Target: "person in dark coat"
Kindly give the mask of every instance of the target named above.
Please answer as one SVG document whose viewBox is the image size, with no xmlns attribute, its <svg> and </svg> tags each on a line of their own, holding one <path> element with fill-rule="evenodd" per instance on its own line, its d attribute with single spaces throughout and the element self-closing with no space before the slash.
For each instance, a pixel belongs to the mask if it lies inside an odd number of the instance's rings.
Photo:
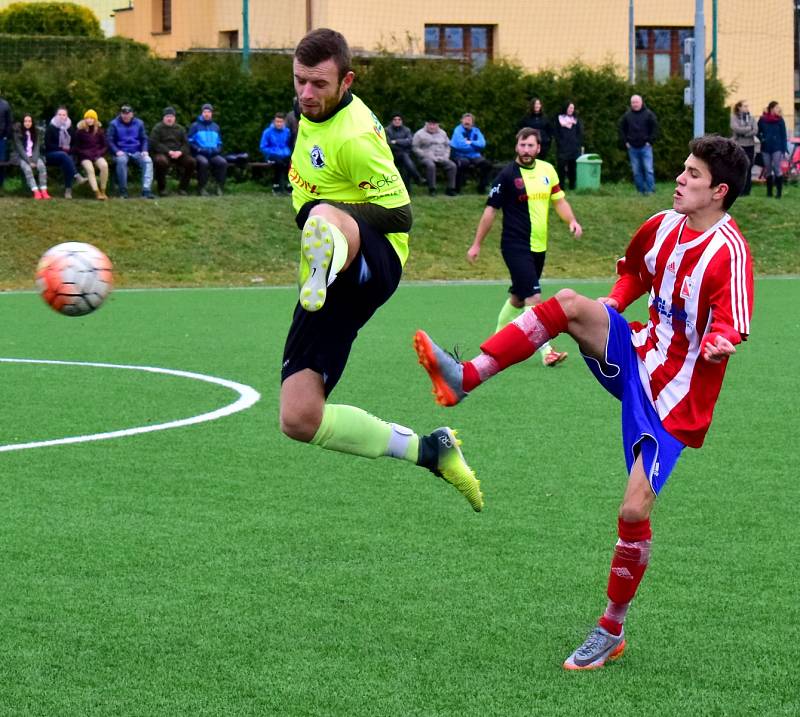
<svg viewBox="0 0 800 717">
<path fill-rule="evenodd" d="M 149 141 L 150 149 L 153 154 L 154 171 L 157 189 L 160 195 L 166 195 L 166 179 L 170 166 L 174 165 L 178 168 L 179 176 L 179 194 L 185 195 L 196 167 L 196 160 L 192 155 L 185 128 L 176 122 L 176 110 L 170 106 L 164 109 L 162 113 L 162 121 L 156 124 L 151 131 Z"/>
<path fill-rule="evenodd" d="M 620 120 L 619 129 L 620 140 L 627 150 L 632 170 L 634 183 L 638 192 L 644 195 L 653 194 L 655 187 L 653 155 L 652 145 L 658 134 L 658 123 L 655 114 L 645 105 L 641 95 L 633 95 L 630 99 L 630 108 Z"/>
<path fill-rule="evenodd" d="M 782 109 L 777 101 L 771 101 L 758 121 L 758 135 L 761 142 L 761 154 L 767 181 L 767 196 L 772 197 L 774 185 L 776 198 L 782 198 L 783 176 L 781 163 L 787 151 L 787 132 L 785 122 L 782 116 Z"/>
<path fill-rule="evenodd" d="M 547 155 L 550 147 L 551 141 L 552 126 L 551 121 L 544 112 L 542 101 L 538 97 L 534 97 L 530 103 L 529 113 L 522 118 L 518 125 L 518 129 L 529 127 L 538 130 L 541 139 L 540 146 L 540 150 L 537 158 L 541 160 L 547 160 Z"/>
<path fill-rule="evenodd" d="M 32 193 L 33 198 L 39 200 L 51 198 L 47 189 L 47 172 L 45 162 L 41 155 L 42 138 L 32 115 L 25 114 L 21 122 L 14 125 L 12 154 L 11 159 L 12 164 L 18 165 Z M 34 173 L 34 169 L 38 175 L 38 182 Z"/>
<path fill-rule="evenodd" d="M 0 97 L 0 162 L 4 162 L 6 158 L 7 146 L 12 137 L 13 118 L 10 105 L 7 100 Z M 2 188 L 5 178 L 5 167 L 0 166 L 0 188 Z"/>
<path fill-rule="evenodd" d="M 412 158 L 412 149 L 413 135 L 410 129 L 404 125 L 403 116 L 396 112 L 392 117 L 390 124 L 385 127 L 386 137 L 393 155 L 396 166 L 407 189 L 411 191 L 411 180 L 418 184 L 422 184 L 423 180 Z"/>
<path fill-rule="evenodd" d="M 105 158 L 108 147 L 104 131 L 95 110 L 90 109 L 85 112 L 84 117 L 77 125 L 73 149 L 73 153 L 77 161 L 84 170 L 94 194 L 98 200 L 104 200 L 108 198 L 106 194 L 109 172 L 108 164 Z M 100 175 L 99 185 L 96 177 L 95 168 L 99 171 Z"/>
<path fill-rule="evenodd" d="M 557 143 L 556 160 L 556 170 L 562 185 L 567 181 L 570 189 L 575 189 L 576 180 L 577 158 L 581 155 L 584 138 L 582 122 L 576 115 L 574 102 L 567 101 L 561 112 L 553 122 L 553 137 Z"/>
<path fill-rule="evenodd" d="M 64 197 L 72 200 L 72 186 L 76 181 L 79 185 L 88 181 L 78 173 L 72 158 L 75 130 L 73 126 L 66 107 L 60 106 L 45 130 L 45 143 L 46 161 L 48 165 L 56 165 L 61 168 L 65 189 Z"/>
</svg>

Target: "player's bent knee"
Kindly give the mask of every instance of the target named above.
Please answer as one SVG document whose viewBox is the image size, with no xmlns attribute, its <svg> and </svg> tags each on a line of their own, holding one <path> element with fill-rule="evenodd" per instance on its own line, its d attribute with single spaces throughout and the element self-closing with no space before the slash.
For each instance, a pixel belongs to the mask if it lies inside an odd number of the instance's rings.
<svg viewBox="0 0 800 717">
<path fill-rule="evenodd" d="M 555 296 L 568 318 L 573 318 L 576 312 L 576 305 L 580 298 L 580 295 L 572 289 L 569 288 L 559 289 Z"/>
<path fill-rule="evenodd" d="M 282 433 L 293 440 L 304 442 L 310 442 L 316 434 L 320 424 L 320 418 L 313 412 L 296 408 L 286 408 L 281 405 L 280 420 L 280 426 Z"/>
<path fill-rule="evenodd" d="M 653 498 L 648 497 L 640 500 L 625 500 L 619 510 L 619 517 L 626 522 L 639 522 L 648 518 L 652 510 L 653 502 Z"/>
</svg>

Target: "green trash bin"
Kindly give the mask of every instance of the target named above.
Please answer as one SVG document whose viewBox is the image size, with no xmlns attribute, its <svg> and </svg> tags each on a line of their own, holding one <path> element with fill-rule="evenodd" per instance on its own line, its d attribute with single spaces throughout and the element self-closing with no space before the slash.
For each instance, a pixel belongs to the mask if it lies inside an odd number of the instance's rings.
<svg viewBox="0 0 800 717">
<path fill-rule="evenodd" d="M 600 184 L 602 159 L 596 154 L 582 154 L 576 161 L 577 168 L 576 179 L 576 189 L 600 189 Z"/>
</svg>

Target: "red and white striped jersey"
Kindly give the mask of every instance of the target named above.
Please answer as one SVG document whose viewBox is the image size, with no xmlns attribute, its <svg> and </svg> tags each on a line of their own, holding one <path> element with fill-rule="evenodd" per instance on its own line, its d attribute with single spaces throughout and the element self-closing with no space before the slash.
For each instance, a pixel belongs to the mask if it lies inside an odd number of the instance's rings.
<svg viewBox="0 0 800 717">
<path fill-rule="evenodd" d="M 747 339 L 753 307 L 753 274 L 749 246 L 732 218 L 727 213 L 712 227 L 702 234 L 686 227 L 687 216 L 669 209 L 652 217 L 638 229 L 618 266 L 620 276 L 609 296 L 618 301 L 620 311 L 644 293 L 649 292 L 649 315 L 647 323 L 630 322 L 632 343 L 640 359 L 639 372 L 642 383 L 666 430 L 686 445 L 700 447 L 712 420 L 713 409 L 721 387 L 728 360 L 715 364 L 702 359 L 701 344 L 704 336 L 710 333 L 721 334 L 735 345 Z"/>
</svg>

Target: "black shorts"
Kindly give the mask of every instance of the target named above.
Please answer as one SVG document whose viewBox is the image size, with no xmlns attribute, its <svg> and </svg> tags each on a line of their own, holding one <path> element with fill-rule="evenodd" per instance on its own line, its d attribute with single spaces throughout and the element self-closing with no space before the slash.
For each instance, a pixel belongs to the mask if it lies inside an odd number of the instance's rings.
<svg viewBox="0 0 800 717">
<path fill-rule="evenodd" d="M 309 312 L 296 305 L 284 350 L 281 378 L 282 382 L 295 373 L 305 369 L 311 369 L 323 376 L 326 397 L 330 394 L 342 375 L 353 343 L 358 333 L 379 307 L 389 299 L 398 286 L 402 272 L 402 265 L 396 252 L 385 236 L 362 221 L 355 219 L 359 227 L 361 244 L 360 250 L 347 269 L 341 272 L 329 288 L 323 308 L 316 312 Z"/>
<path fill-rule="evenodd" d="M 540 279 L 544 268 L 546 252 L 533 252 L 523 247 L 511 247 L 501 246 L 502 256 L 509 270 L 512 283 L 508 292 L 523 300 L 541 292 Z"/>
</svg>

